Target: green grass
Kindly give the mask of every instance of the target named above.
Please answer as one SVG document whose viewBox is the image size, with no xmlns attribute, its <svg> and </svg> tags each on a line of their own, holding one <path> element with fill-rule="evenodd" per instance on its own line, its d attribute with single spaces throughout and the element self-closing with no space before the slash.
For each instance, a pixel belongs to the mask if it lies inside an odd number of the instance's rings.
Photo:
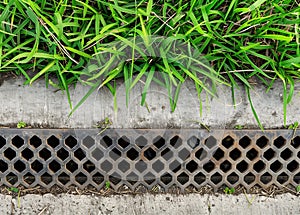
<svg viewBox="0 0 300 215">
<path fill-rule="evenodd" d="M 45 82 L 65 91 L 72 113 L 81 105 L 93 91 L 107 86 L 115 98 L 115 109 L 117 104 L 115 79 L 123 79 L 126 87 L 127 102 L 134 85 L 142 79 L 145 83 L 140 103 L 146 106 L 147 92 L 151 83 L 155 82 L 165 87 L 169 92 L 171 111 L 175 110 L 181 84 L 188 79 L 192 79 L 199 94 L 205 91 L 210 94 L 215 95 L 215 85 L 224 84 L 232 87 L 232 98 L 235 103 L 234 91 L 238 86 L 238 82 L 242 82 L 245 86 L 254 116 L 258 124 L 262 128 L 259 118 L 251 101 L 251 78 L 255 75 L 269 90 L 276 79 L 281 79 L 283 87 L 283 95 L 284 125 L 286 125 L 286 110 L 294 92 L 294 83 L 300 78 L 300 43 L 299 38 L 300 8 L 299 1 L 291 0 L 235 0 L 229 1 L 217 0 L 141 1 L 121 1 L 111 0 L 107 1 L 93 0 L 53 1 L 8 0 L 0 2 L 0 72 L 14 72 L 27 78 L 25 84 L 33 84 L 38 79 L 44 78 Z M 79 82 L 91 86 L 91 89 L 81 101 L 73 106 L 68 87 Z M 159 36 L 164 37 L 158 49 L 153 48 L 153 40 Z M 181 53 L 171 48 L 182 46 Z M 206 64 L 203 57 L 195 55 L 195 50 L 205 57 Z M 90 63 L 91 59 L 97 62 L 94 66 Z M 156 76 L 157 71 L 161 71 L 159 79 Z M 27 71 L 34 71 L 33 75 Z"/>
</svg>

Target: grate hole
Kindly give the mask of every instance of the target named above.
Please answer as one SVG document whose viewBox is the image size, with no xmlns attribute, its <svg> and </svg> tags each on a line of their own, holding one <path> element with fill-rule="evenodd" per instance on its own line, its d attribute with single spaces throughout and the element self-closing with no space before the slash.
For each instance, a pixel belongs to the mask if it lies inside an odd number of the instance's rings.
<svg viewBox="0 0 300 215">
<path fill-rule="evenodd" d="M 24 149 L 21 153 L 22 157 L 28 161 L 29 160 L 34 156 L 32 151 L 29 149 L 28 148 Z"/>
<path fill-rule="evenodd" d="M 106 160 L 106 162 L 105 160 L 102 164 L 101 162 L 101 170 L 102 170 L 107 173 L 111 170 L 112 170 L 113 166 L 110 162 Z"/>
<path fill-rule="evenodd" d="M 156 162 L 152 164 L 152 168 L 155 172 L 159 173 L 160 172 L 164 169 L 164 163 L 163 163 L 159 160 L 157 161 Z"/>
<path fill-rule="evenodd" d="M 41 163 L 37 160 L 35 160 L 35 161 L 31 163 L 31 167 L 34 171 L 38 173 L 43 170 L 43 164 Z"/>
<path fill-rule="evenodd" d="M 278 148 L 280 148 L 284 146 L 286 142 L 286 140 L 281 136 L 279 136 L 279 137 L 275 139 L 273 144 Z"/>
<path fill-rule="evenodd" d="M 189 176 L 184 172 L 181 173 L 181 174 L 177 176 L 177 181 L 182 185 L 186 184 L 189 180 Z"/>
<path fill-rule="evenodd" d="M 255 175 L 250 172 L 249 174 L 248 172 L 248 174 L 244 176 L 244 182 L 248 184 L 249 185 L 255 181 Z"/>
<path fill-rule="evenodd" d="M 22 172 L 26 169 L 26 165 L 21 161 L 19 160 L 15 163 L 14 164 L 14 169 L 21 173 Z"/>
<path fill-rule="evenodd" d="M 213 136 L 209 136 L 205 141 L 205 145 L 210 149 L 217 145 L 217 141 Z"/>
<path fill-rule="evenodd" d="M 283 167 L 282 163 L 278 162 L 280 161 L 276 161 L 270 165 L 270 169 L 274 172 L 276 173 L 277 172 L 282 169 L 282 165 Z"/>
<path fill-rule="evenodd" d="M 48 149 L 44 148 L 40 151 L 39 152 L 39 157 L 44 159 L 45 161 L 49 159 L 51 157 L 51 153 Z"/>
<path fill-rule="evenodd" d="M 82 160 L 86 157 L 86 155 L 84 151 L 80 148 L 78 149 L 74 152 L 74 156 L 79 160 L 81 161 Z"/>
<path fill-rule="evenodd" d="M 127 153 L 127 157 L 132 160 L 136 160 L 139 156 L 139 152 L 133 148 L 131 148 Z"/>
<path fill-rule="evenodd" d="M 178 148 L 182 145 L 182 139 L 178 136 L 174 136 L 174 137 L 170 139 L 170 145 L 177 149 Z"/>
<path fill-rule="evenodd" d="M 43 183 L 47 185 L 51 183 L 53 179 L 51 175 L 46 172 L 47 173 L 45 173 L 42 175 L 41 175 L 40 179 Z"/>
<path fill-rule="evenodd" d="M 87 176 L 80 172 L 80 173 L 75 176 L 75 178 L 76 182 L 77 182 L 81 185 L 83 185 L 87 180 Z"/>
<path fill-rule="evenodd" d="M 231 159 L 232 158 L 234 161 L 240 158 L 241 156 L 241 151 L 236 148 L 235 149 L 231 151 L 229 155 Z"/>
<path fill-rule="evenodd" d="M 139 171 L 140 173 L 144 172 L 147 168 L 147 164 L 142 160 L 138 161 L 135 165 L 135 169 Z"/>
<path fill-rule="evenodd" d="M 70 180 L 70 176 L 63 172 L 64 173 L 61 173 L 58 177 L 58 181 L 64 185 L 66 185 Z"/>
<path fill-rule="evenodd" d="M 190 151 L 189 151 L 185 148 L 184 148 L 178 153 L 178 157 L 182 159 L 184 161 L 188 158 L 190 157 Z"/>
<path fill-rule="evenodd" d="M 118 160 L 121 156 L 121 152 L 116 148 L 113 148 L 109 153 L 109 157 L 113 159 L 114 161 Z"/>
<path fill-rule="evenodd" d="M 270 159 L 274 158 L 275 154 L 275 151 L 274 150 L 270 148 L 271 149 L 268 149 L 265 153 L 264 151 L 263 157 L 267 159 L 268 160 L 272 160 Z"/>
<path fill-rule="evenodd" d="M 200 185 L 206 181 L 206 176 L 202 173 L 201 172 L 197 174 L 194 176 L 194 181 L 198 184 Z"/>
<path fill-rule="evenodd" d="M 203 169 L 207 172 L 209 173 L 210 172 L 215 168 L 215 164 L 213 162 L 209 161 L 207 162 L 209 163 L 204 164 Z"/>
<path fill-rule="evenodd" d="M 72 160 L 70 160 L 66 165 L 66 169 L 70 171 L 71 173 L 75 172 L 78 168 L 78 164 Z"/>
<path fill-rule="evenodd" d="M 253 166 L 253 169 L 257 172 L 259 173 L 260 172 L 264 170 L 266 165 L 265 164 L 264 162 L 260 161 L 256 162 Z"/>
<path fill-rule="evenodd" d="M 77 144 L 77 139 L 72 136 L 68 136 L 65 140 L 65 145 L 69 147 L 70 149 L 74 148 Z"/>
<path fill-rule="evenodd" d="M 53 173 L 57 173 L 61 168 L 61 163 L 60 165 L 57 161 L 53 160 L 50 164 L 49 162 L 49 168 Z"/>
<path fill-rule="evenodd" d="M 190 172 L 192 173 L 198 169 L 198 164 L 194 161 L 193 160 L 191 161 L 190 162 L 186 164 L 186 169 Z"/>
<path fill-rule="evenodd" d="M 55 148 L 59 145 L 59 139 L 55 136 L 54 135 L 50 136 L 47 140 L 47 143 L 50 147 Z"/>
<path fill-rule="evenodd" d="M 121 182 L 121 176 L 119 174 L 115 173 L 113 175 L 109 176 L 109 180 L 112 184 L 116 185 Z"/>
<path fill-rule="evenodd" d="M 242 162 L 238 163 L 236 167 L 238 171 L 242 172 L 241 173 L 245 172 L 248 168 L 248 163 L 243 160 L 244 161 L 240 161 Z"/>
<path fill-rule="evenodd" d="M 233 185 L 239 181 L 239 176 L 235 173 L 234 172 L 232 173 L 231 174 L 227 176 L 227 181 L 231 184 Z"/>
<path fill-rule="evenodd" d="M 90 161 L 89 160 L 87 161 L 83 164 L 83 168 L 89 173 L 90 173 L 95 170 L 95 164 L 94 164 Z"/>
<path fill-rule="evenodd" d="M 295 148 L 297 149 L 300 145 L 300 137 L 298 136 L 297 136 L 291 141 L 291 145 Z"/>
<path fill-rule="evenodd" d="M 265 173 L 260 177 L 260 181 L 264 184 L 267 184 L 271 182 L 272 180 L 272 175 L 267 172 Z"/>
<path fill-rule="evenodd" d="M 142 149 L 144 147 L 147 145 L 147 139 L 145 137 L 141 136 L 137 138 L 135 142 L 135 143 L 138 147 Z"/>
<path fill-rule="evenodd" d="M 100 140 L 100 144 L 105 148 L 106 148 L 110 147 L 113 143 L 113 141 L 110 137 L 106 135 L 107 136 L 105 136 Z"/>
<path fill-rule="evenodd" d="M 127 182 L 128 182 L 132 185 L 134 185 L 139 179 L 138 175 L 136 175 L 136 174 L 132 172 L 126 176 L 126 178 Z"/>
<path fill-rule="evenodd" d="M 83 146 L 84 146 L 89 149 L 90 148 L 94 146 L 95 145 L 95 141 L 92 137 L 88 136 L 84 138 L 82 142 Z M 102 140 L 100 142 L 102 145 Z"/>
<path fill-rule="evenodd" d="M 229 148 L 232 146 L 233 146 L 234 142 L 234 139 L 230 136 L 225 137 L 222 141 L 222 145 L 226 148 L 228 149 Z"/>
<path fill-rule="evenodd" d="M 300 173 L 297 173 L 293 178 L 293 179 L 296 184 L 300 184 Z"/>
<path fill-rule="evenodd" d="M 217 172 L 212 175 L 210 180 L 212 180 L 210 181 L 216 185 L 219 184 L 222 180 L 222 175 L 219 173 Z"/>
<path fill-rule="evenodd" d="M 2 160 L 0 160 L 0 170 L 3 174 L 6 170 L 7 172 L 8 166 L 8 164 Z"/>
<path fill-rule="evenodd" d="M 247 157 L 248 158 L 250 159 L 248 160 L 253 160 L 257 157 L 258 153 L 253 147 L 252 149 L 248 151 L 246 155 Z"/>
<path fill-rule="evenodd" d="M 144 181 L 149 185 L 153 184 L 155 181 L 155 176 L 150 172 L 148 172 L 144 177 Z"/>
<path fill-rule="evenodd" d="M 7 148 L 4 152 L 4 157 L 5 157 L 10 160 L 14 159 L 16 157 L 16 153 L 13 149 L 9 148 Z"/>
<path fill-rule="evenodd" d="M 256 145 L 261 148 L 263 148 L 268 144 L 269 140 L 264 136 L 261 137 L 256 141 Z"/>
<path fill-rule="evenodd" d="M 6 145 L 6 139 L 4 137 L 0 136 L 0 149 L 4 146 Z"/>
<path fill-rule="evenodd" d="M 34 135 L 32 138 L 30 138 L 29 142 L 31 146 L 33 146 L 34 148 L 38 148 L 41 144 L 42 146 L 42 140 L 38 137 Z"/>
<path fill-rule="evenodd" d="M 24 145 L 24 141 L 21 137 L 17 136 L 15 136 L 12 140 L 12 145 L 13 145 L 18 148 L 22 147 Z"/>
<path fill-rule="evenodd" d="M 148 149 L 144 151 L 144 157 L 148 159 L 149 160 L 151 160 L 155 158 L 156 154 L 156 153 L 151 147 L 149 148 Z"/>
<path fill-rule="evenodd" d="M 98 148 L 97 147 L 94 151 L 93 149 L 92 156 L 93 158 L 98 161 L 102 159 L 104 157 L 104 153 Z"/>
<path fill-rule="evenodd" d="M 130 164 L 124 160 L 122 160 L 122 161 L 118 163 L 118 169 L 124 173 L 127 172 L 130 168 Z"/>
<path fill-rule="evenodd" d="M 165 144 L 165 140 L 160 136 L 159 136 L 157 137 L 153 140 L 153 142 L 154 146 L 158 149 L 162 148 Z"/>
<path fill-rule="evenodd" d="M 295 160 L 291 161 L 287 166 L 287 169 L 291 172 L 293 172 L 299 168 L 299 163 L 296 161 Z"/>
<path fill-rule="evenodd" d="M 282 173 L 281 174 L 277 176 L 277 181 L 282 185 L 288 181 L 289 180 L 289 176 L 284 172 Z"/>
<path fill-rule="evenodd" d="M 173 152 L 168 148 L 164 149 L 161 153 L 161 157 L 163 157 L 166 161 L 170 160 L 173 156 Z"/>
<path fill-rule="evenodd" d="M 197 137 L 193 136 L 190 138 L 189 138 L 187 142 L 189 146 L 193 149 L 200 145 L 200 141 Z"/>
<path fill-rule="evenodd" d="M 23 177 L 24 182 L 25 182 L 29 185 L 33 184 L 35 181 L 35 176 L 34 176 L 30 173 L 26 173 Z"/>
<path fill-rule="evenodd" d="M 92 180 L 98 185 L 101 185 L 99 184 L 103 183 L 104 179 L 104 176 L 97 172 L 98 173 L 96 173 L 92 176 Z"/>
<path fill-rule="evenodd" d="M 244 136 L 244 137 L 240 139 L 239 144 L 241 147 L 245 149 L 246 148 L 251 144 L 251 140 L 248 136 Z"/>
<path fill-rule="evenodd" d="M 124 149 L 130 145 L 130 141 L 126 136 L 122 136 L 118 141 L 118 145 L 122 147 Z"/>
<path fill-rule="evenodd" d="M 219 160 L 223 158 L 224 156 L 224 151 L 222 149 L 218 148 L 214 154 L 213 157 L 217 160 Z"/>
<path fill-rule="evenodd" d="M 69 156 L 69 152 L 67 151 L 63 148 L 59 149 L 56 153 L 58 158 L 59 158 L 63 161 L 67 159 Z"/>
<path fill-rule="evenodd" d="M 6 177 L 6 180 L 9 184 L 14 185 L 18 182 L 18 176 L 13 173 L 10 172 Z"/>
<path fill-rule="evenodd" d="M 176 160 L 172 162 L 169 166 L 170 170 L 175 173 L 179 171 L 181 168 L 181 163 L 180 163 Z"/>
<path fill-rule="evenodd" d="M 200 149 L 196 151 L 195 156 L 195 157 L 201 161 L 205 159 L 207 156 L 207 152 L 202 148 L 200 148 Z"/>
<path fill-rule="evenodd" d="M 222 171 L 226 173 L 227 172 L 230 170 L 232 165 L 231 164 L 229 161 L 225 160 L 225 161 L 221 163 L 220 168 Z"/>
<path fill-rule="evenodd" d="M 162 175 L 160 179 L 160 181 L 166 185 L 170 184 L 172 181 L 172 177 L 169 173 L 165 173 L 167 174 Z"/>
<path fill-rule="evenodd" d="M 292 151 L 291 150 L 287 148 L 286 150 L 285 148 L 285 150 L 281 152 L 280 156 L 285 160 L 288 160 L 292 155 Z"/>
</svg>

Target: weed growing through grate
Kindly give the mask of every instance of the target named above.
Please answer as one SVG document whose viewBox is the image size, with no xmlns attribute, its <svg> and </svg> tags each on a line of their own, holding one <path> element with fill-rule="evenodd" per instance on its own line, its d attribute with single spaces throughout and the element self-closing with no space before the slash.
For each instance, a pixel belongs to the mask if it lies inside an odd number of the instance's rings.
<svg viewBox="0 0 300 215">
<path fill-rule="evenodd" d="M 230 194 L 228 195 L 233 194 L 234 194 L 235 190 L 235 188 L 231 187 L 233 188 L 225 187 L 225 189 L 223 190 L 225 194 Z"/>
<path fill-rule="evenodd" d="M 25 128 L 27 125 L 25 122 L 21 121 L 20 120 L 17 124 L 17 128 L 21 129 L 19 128 Z"/>
</svg>

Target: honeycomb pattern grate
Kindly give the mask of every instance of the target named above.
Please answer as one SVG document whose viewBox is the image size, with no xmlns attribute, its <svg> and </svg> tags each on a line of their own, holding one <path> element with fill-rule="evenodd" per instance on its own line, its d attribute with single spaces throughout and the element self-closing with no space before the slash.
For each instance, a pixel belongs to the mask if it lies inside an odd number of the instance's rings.
<svg viewBox="0 0 300 215">
<path fill-rule="evenodd" d="M 73 185 L 83 189 L 90 185 L 98 189 L 104 188 L 106 181 L 110 181 L 112 188 L 117 190 L 126 185 L 129 189 L 133 190 L 142 185 L 150 189 L 157 186 L 167 189 L 175 185 L 183 190 L 189 186 L 199 188 L 205 185 L 209 185 L 216 189 L 224 186 L 235 187 L 241 184 L 248 190 L 257 185 L 263 188 L 267 188 L 272 185 L 280 187 L 285 186 L 298 186 L 300 182 L 300 134 L 291 130 L 275 130 L 262 132 L 255 130 L 216 130 L 209 132 L 202 130 L 191 129 L 149 130 L 111 130 L 107 130 L 99 135 L 98 130 L 92 129 L 71 130 L 55 129 L 0 129 L 0 185 L 17 186 L 22 185 L 29 188 L 39 185 L 44 188 L 51 188 L 54 184 L 64 188 Z"/>
</svg>

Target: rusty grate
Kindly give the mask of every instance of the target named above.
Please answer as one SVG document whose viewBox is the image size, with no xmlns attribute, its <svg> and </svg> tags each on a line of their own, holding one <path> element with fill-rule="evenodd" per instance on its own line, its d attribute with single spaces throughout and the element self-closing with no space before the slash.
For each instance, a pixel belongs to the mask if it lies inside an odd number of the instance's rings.
<svg viewBox="0 0 300 215">
<path fill-rule="evenodd" d="M 209 185 L 216 189 L 224 186 L 235 187 L 241 184 L 248 190 L 257 185 L 263 188 L 267 188 L 272 185 L 280 187 L 285 186 L 298 186 L 300 182 L 300 133 L 295 133 L 291 130 L 275 130 L 262 132 L 258 130 L 217 130 L 211 131 L 191 129 L 149 130 L 130 129 L 108 130 L 98 135 L 99 130 L 91 129 L 79 129 L 73 130 L 53 129 L 0 129 L 0 185 L 15 186 L 22 185 L 29 188 L 39 185 L 45 188 L 51 188 L 54 184 L 64 188 L 73 185 L 83 188 L 90 186 L 100 189 L 105 186 L 106 181 L 111 182 L 111 187 L 117 190 L 123 186 L 133 190 L 142 185 L 149 189 L 158 186 L 166 190 L 175 185 L 183 190 L 189 186 L 199 188 L 205 185 Z"/>
</svg>

